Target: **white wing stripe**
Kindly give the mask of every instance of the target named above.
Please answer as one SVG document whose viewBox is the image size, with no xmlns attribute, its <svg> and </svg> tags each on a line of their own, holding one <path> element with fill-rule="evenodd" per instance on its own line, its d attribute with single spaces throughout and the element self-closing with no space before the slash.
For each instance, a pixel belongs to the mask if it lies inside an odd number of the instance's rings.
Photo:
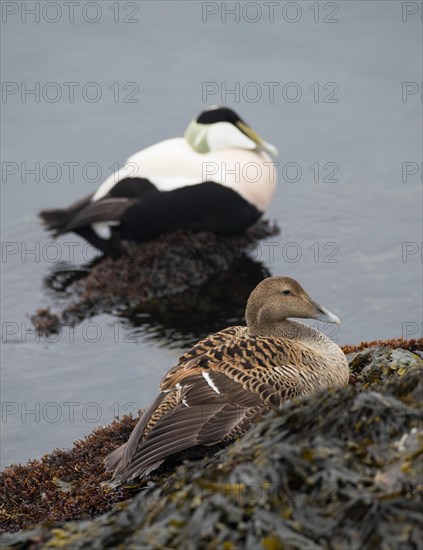
<svg viewBox="0 0 423 550">
<path fill-rule="evenodd" d="M 209 373 L 203 371 L 202 374 L 207 383 L 215 392 L 219 394 L 221 393 L 217 387 L 211 379 Z"/>
</svg>

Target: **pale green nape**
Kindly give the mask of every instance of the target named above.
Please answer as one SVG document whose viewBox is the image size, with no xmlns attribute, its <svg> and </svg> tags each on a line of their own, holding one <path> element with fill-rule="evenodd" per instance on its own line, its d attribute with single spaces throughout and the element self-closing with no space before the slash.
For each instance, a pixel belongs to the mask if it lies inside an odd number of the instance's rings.
<svg viewBox="0 0 423 550">
<path fill-rule="evenodd" d="M 208 125 L 206 125 L 199 123 L 194 119 L 190 123 L 185 131 L 184 136 L 185 139 L 193 149 L 199 153 L 206 153 L 211 152 L 207 141 L 207 137 Z"/>
</svg>

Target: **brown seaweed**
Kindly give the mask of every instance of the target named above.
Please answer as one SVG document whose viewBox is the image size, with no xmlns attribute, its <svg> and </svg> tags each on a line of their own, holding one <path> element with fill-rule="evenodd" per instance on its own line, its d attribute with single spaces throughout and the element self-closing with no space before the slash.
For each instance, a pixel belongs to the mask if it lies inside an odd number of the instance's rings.
<svg viewBox="0 0 423 550">
<path fill-rule="evenodd" d="M 162 336 L 169 332 L 168 342 L 176 334 L 188 345 L 226 323 L 228 319 L 242 320 L 248 295 L 262 279 L 271 275 L 262 264 L 251 257 L 252 251 L 260 239 L 275 235 L 280 231 L 276 225 L 262 220 L 241 234 L 233 236 L 223 236 L 205 232 L 197 233 L 178 231 L 145 243 L 125 243 L 126 254 L 115 260 L 108 257 L 98 258 L 89 266 L 60 269 L 56 268 L 45 280 L 46 286 L 68 304 L 60 311 L 38 310 L 36 315 L 30 316 L 36 329 L 45 334 L 51 326 L 52 332 L 57 331 L 60 324 L 76 324 L 91 316 L 102 313 L 110 313 L 128 319 L 135 326 L 144 325 L 150 333 Z M 190 319 L 190 324 L 184 323 L 184 319 Z M 48 324 L 48 317 L 55 320 Z"/>
<path fill-rule="evenodd" d="M 57 451 L 25 466 L 11 466 L 2 473 L 2 516 L 4 528 L 10 531 L 34 524 L 42 518 L 56 523 L 44 523 L 29 531 L 2 536 L 3 546 L 15 548 L 65 547 L 78 548 L 94 547 L 179 548 L 263 548 L 267 549 L 290 548 L 421 548 L 423 421 L 423 362 L 419 354 L 423 349 L 422 339 L 407 345 L 408 349 L 394 348 L 395 342 L 379 342 L 379 346 L 351 353 L 348 358 L 353 377 L 350 387 L 323 391 L 308 398 L 293 400 L 216 456 L 196 461 L 187 461 L 165 476 L 153 478 L 136 489 L 141 491 L 125 502 L 114 504 L 134 494 L 127 488 L 111 491 L 100 484 L 106 479 L 101 463 L 102 457 L 128 437 L 135 420 L 125 418 L 95 432 L 85 440 L 77 442 L 71 451 Z M 83 518 L 92 517 L 111 508 L 115 508 L 107 514 L 90 521 Z M 81 519 L 78 523 L 62 523 L 69 519 Z"/>
</svg>

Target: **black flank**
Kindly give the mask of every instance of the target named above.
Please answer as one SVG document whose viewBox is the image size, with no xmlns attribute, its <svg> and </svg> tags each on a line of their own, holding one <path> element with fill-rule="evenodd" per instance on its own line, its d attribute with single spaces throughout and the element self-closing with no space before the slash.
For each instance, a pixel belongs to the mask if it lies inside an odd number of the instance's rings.
<svg viewBox="0 0 423 550">
<path fill-rule="evenodd" d="M 205 182 L 200 184 L 180 188 L 170 192 L 147 193 L 143 199 L 128 207 L 122 216 L 120 228 L 121 238 L 130 240 L 141 241 L 151 240 L 162 234 L 180 229 L 196 231 L 209 231 L 221 234 L 235 234 L 243 231 L 257 221 L 262 213 L 233 190 L 215 182 Z"/>
<path fill-rule="evenodd" d="M 151 192 L 159 192 L 155 186 L 146 178 L 133 178 L 129 177 L 121 180 L 114 185 L 114 186 L 106 196 L 116 198 L 140 198 Z"/>
</svg>

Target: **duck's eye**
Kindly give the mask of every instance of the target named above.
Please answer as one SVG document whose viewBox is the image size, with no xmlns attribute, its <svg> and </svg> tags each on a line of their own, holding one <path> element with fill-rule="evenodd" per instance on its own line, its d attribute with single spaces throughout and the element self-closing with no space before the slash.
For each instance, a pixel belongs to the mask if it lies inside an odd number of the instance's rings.
<svg viewBox="0 0 423 550">
<path fill-rule="evenodd" d="M 285 290 L 281 292 L 283 293 L 281 294 L 286 295 L 292 295 L 291 291 L 289 290 Z"/>
</svg>

